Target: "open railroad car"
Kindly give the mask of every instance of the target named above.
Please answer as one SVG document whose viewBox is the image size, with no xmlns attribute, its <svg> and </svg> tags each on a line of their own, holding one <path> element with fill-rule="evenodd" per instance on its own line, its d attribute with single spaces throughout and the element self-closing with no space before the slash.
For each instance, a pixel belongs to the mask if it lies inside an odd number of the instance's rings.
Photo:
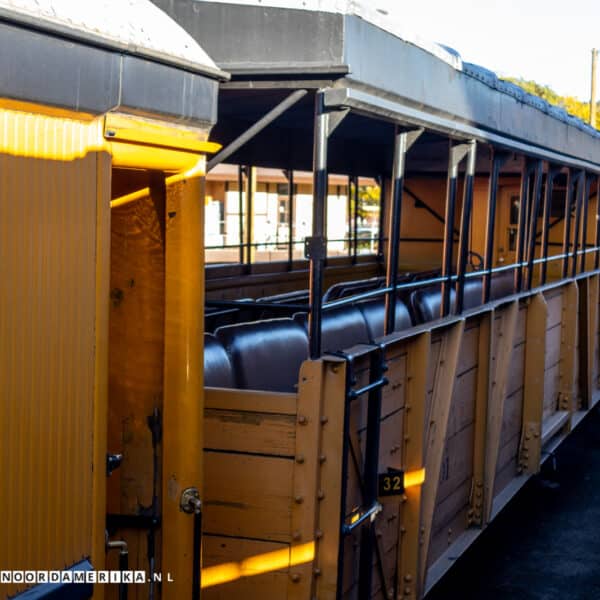
<svg viewBox="0 0 600 600">
<path fill-rule="evenodd" d="M 0 514 L 4 520 L 1 569 L 97 568 L 125 566 L 164 576 L 162 584 L 71 586 L 67 591 L 85 597 L 340 600 L 423 597 L 599 400 L 599 318 L 600 230 L 598 192 L 600 137 L 594 129 L 443 48 L 411 39 L 367 9 L 323 0 L 296 10 L 287 2 L 154 1 L 191 36 L 176 32 L 186 51 L 120 38 L 103 21 L 75 32 L 72 15 L 33 21 L 23 2 L 2 2 L 2 25 L 23 46 L 31 38 L 37 45 L 29 54 L 10 44 L 0 56 L 12 66 L 30 56 L 26 77 L 2 81 L 2 119 L 17 133 L 3 137 L 2 229 L 0 255 L 4 285 L 0 290 L 0 370 L 3 392 Z M 281 242 L 257 241 L 258 168 L 277 169 L 287 182 L 286 215 L 298 208 L 298 173 L 312 172 L 312 234 L 298 241 L 290 215 L 287 260 L 260 263 L 258 248 Z M 222 185 L 237 196 L 238 261 L 207 265 L 202 245 L 202 206 L 219 193 L 218 168 L 226 162 L 238 166 L 236 180 Z M 331 255 L 330 174 L 347 179 L 347 256 Z M 360 177 L 379 182 L 379 228 L 366 253 L 359 250 Z M 130 0 L 117 11 L 132 36 L 136 30 L 123 6 L 135 7 L 143 30 L 148 5 Z M 2 586 L 0 596 L 58 593 L 49 587 Z M 172 23 L 155 11 L 156 38 L 173 42 Z M 77 73 L 79 78 L 51 86 L 41 84 L 45 73 Z M 106 70 L 90 67 L 91 54 L 99 53 Z M 102 89 L 115 95 L 98 105 Z M 84 95 L 81 81 L 98 86 Z M 193 44 L 194 37 L 219 67 Z M 82 62 L 61 68 L 69 56 Z"/>
</svg>

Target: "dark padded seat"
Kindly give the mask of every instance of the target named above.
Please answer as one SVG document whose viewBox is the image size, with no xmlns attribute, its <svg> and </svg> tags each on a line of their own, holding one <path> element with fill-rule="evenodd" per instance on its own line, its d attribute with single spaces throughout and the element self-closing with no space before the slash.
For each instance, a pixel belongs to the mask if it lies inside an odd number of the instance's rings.
<svg viewBox="0 0 600 600">
<path fill-rule="evenodd" d="M 308 358 L 309 350 L 307 333 L 303 327 L 292 319 L 284 318 L 220 327 L 215 333 L 218 340 L 223 344 L 231 359 L 236 388 L 283 392 L 294 392 L 297 386 L 301 363 Z"/>
<path fill-rule="evenodd" d="M 416 323 L 423 323 L 440 318 L 441 298 L 441 285 L 436 285 L 416 290 L 410 294 L 410 303 Z M 450 303 L 453 307 L 456 297 L 455 290 L 452 288 L 450 292 Z"/>
<path fill-rule="evenodd" d="M 322 324 L 322 352 L 334 352 L 346 349 L 361 343 L 368 343 L 369 339 L 369 334 L 366 323 L 361 311 L 355 306 L 344 306 L 323 313 Z M 306 329 L 308 325 L 308 317 L 306 313 L 296 313 L 293 318 Z"/>
<path fill-rule="evenodd" d="M 347 297 L 382 287 L 385 283 L 385 278 L 381 277 L 376 277 L 367 279 L 341 282 L 334 284 L 327 289 L 323 296 L 323 302 L 327 302 Z"/>
<path fill-rule="evenodd" d="M 477 279 L 466 280 L 464 287 L 463 304 L 463 309 L 469 309 L 482 305 L 482 282 L 479 278 Z"/>
<path fill-rule="evenodd" d="M 232 367 L 229 356 L 223 346 L 213 334 L 205 334 L 204 339 L 204 385 L 208 387 L 219 387 L 230 388 L 235 387 Z"/>
<path fill-rule="evenodd" d="M 384 335 L 385 307 L 385 300 L 381 299 L 367 301 L 358 303 L 357 306 L 361 311 L 367 325 L 369 336 L 371 341 Z M 394 331 L 400 331 L 411 327 L 413 323 L 408 308 L 405 303 L 397 298 Z"/>
<path fill-rule="evenodd" d="M 309 290 L 304 289 L 302 290 L 297 290 L 273 295 L 260 298 L 256 301 L 260 302 L 279 303 L 302 304 L 309 301 Z"/>
<path fill-rule="evenodd" d="M 490 299 L 497 299 L 514 294 L 514 272 L 510 270 L 505 271 L 492 276 L 491 288 Z"/>
</svg>

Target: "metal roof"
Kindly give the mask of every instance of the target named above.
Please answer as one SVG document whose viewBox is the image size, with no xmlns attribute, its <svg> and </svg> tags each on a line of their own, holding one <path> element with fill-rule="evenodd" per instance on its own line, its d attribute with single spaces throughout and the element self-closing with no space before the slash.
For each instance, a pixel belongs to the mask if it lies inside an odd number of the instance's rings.
<svg viewBox="0 0 600 600">
<path fill-rule="evenodd" d="M 275 0 L 227 2 L 223 0 L 154 0 L 196 39 L 200 40 L 218 65 L 232 74 L 232 82 L 222 86 L 220 97 L 221 114 L 215 133 L 225 145 L 236 132 L 225 121 L 250 123 L 270 109 L 274 104 L 273 92 L 302 88 L 325 89 L 327 107 L 351 107 L 354 115 L 369 116 L 371 124 L 354 119 L 373 146 L 365 160 L 375 160 L 378 145 L 387 141 L 389 129 L 372 125 L 374 118 L 383 121 L 424 126 L 432 133 L 457 139 L 475 138 L 480 141 L 575 167 L 600 171 L 600 135 L 585 123 L 510 83 L 499 79 L 493 72 L 473 64 L 465 63 L 450 49 L 445 50 L 456 57 L 454 61 L 442 60 L 431 51 L 401 37 L 401 32 L 364 18 L 355 10 L 344 10 L 347 0 L 304 0 L 298 4 L 287 0 Z M 304 128 L 311 128 L 309 99 L 294 107 L 288 121 L 283 116 L 271 128 L 280 127 L 279 137 L 297 129 L 300 110 L 304 108 Z M 329 3 L 328 10 L 311 10 L 270 5 L 305 6 Z M 343 123 L 333 137 L 355 134 Z M 302 154 L 301 165 L 307 167 L 307 151 L 296 150 L 294 155 Z M 257 142 L 249 158 L 260 159 Z M 283 143 L 273 133 L 272 140 L 281 147 Z M 372 166 L 379 169 L 386 160 Z M 247 91 L 241 102 L 242 89 Z M 242 152 L 236 158 L 245 158 Z"/>
</svg>

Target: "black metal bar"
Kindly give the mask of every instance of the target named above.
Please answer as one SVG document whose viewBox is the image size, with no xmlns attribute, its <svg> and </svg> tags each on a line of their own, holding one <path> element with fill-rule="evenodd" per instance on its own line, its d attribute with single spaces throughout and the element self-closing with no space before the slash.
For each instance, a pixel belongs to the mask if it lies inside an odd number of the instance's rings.
<svg viewBox="0 0 600 600">
<path fill-rule="evenodd" d="M 469 247 L 471 217 L 476 158 L 476 141 L 470 141 L 469 146 L 467 164 L 463 194 L 459 240 L 457 274 L 455 313 L 459 314 L 463 311 L 464 288 L 465 277 Z"/>
<path fill-rule="evenodd" d="M 225 160 L 253 138 L 282 114 L 290 108 L 306 95 L 307 90 L 297 90 L 293 92 L 281 102 L 267 113 L 258 121 L 221 151 L 210 160 L 208 161 L 206 170 L 209 172 L 216 166 Z"/>
<path fill-rule="evenodd" d="M 382 387 L 388 384 L 387 378 L 382 377 L 371 382 L 365 386 L 356 390 L 351 390 L 349 394 L 350 399 L 354 399 L 368 392 L 369 393 Z"/>
<path fill-rule="evenodd" d="M 243 166 L 238 164 L 238 209 L 239 213 L 238 218 L 239 242 L 240 263 L 245 263 L 244 248 L 244 238 L 243 215 L 244 210 L 243 189 Z"/>
<path fill-rule="evenodd" d="M 378 474 L 381 419 L 382 385 L 374 385 L 381 381 L 385 367 L 384 362 L 384 351 L 382 347 L 375 351 L 370 353 L 370 379 L 371 387 L 369 391 L 367 413 L 367 426 L 365 446 L 364 469 L 364 489 L 363 504 L 370 507 L 376 505 L 378 494 Z M 373 567 L 373 553 L 375 544 L 374 529 L 370 522 L 369 526 L 363 527 L 361 533 L 358 590 L 358 598 L 370 598 L 371 594 Z"/>
<path fill-rule="evenodd" d="M 384 233 L 383 233 L 385 225 L 385 178 L 382 176 L 378 177 L 379 183 L 379 188 L 380 200 L 379 205 L 380 209 L 379 214 L 378 245 L 377 255 L 379 261 L 383 262 L 384 256 Z"/>
<path fill-rule="evenodd" d="M 533 194 L 529 219 L 529 231 L 527 239 L 527 271 L 526 290 L 531 289 L 533 278 L 533 273 L 535 254 L 535 246 L 536 234 L 539 211 L 541 200 L 541 196 L 543 172 L 543 160 L 536 161 Z"/>
<path fill-rule="evenodd" d="M 496 208 L 499 177 L 501 168 L 510 155 L 494 152 L 489 183 L 487 220 L 486 229 L 486 246 L 484 260 L 484 274 L 482 285 L 482 302 L 485 303 L 489 302 L 491 293 L 491 273 L 489 272 L 493 263 L 493 257 L 496 215 Z"/>
<path fill-rule="evenodd" d="M 365 511 L 361 513 L 358 519 L 349 524 L 344 524 L 342 531 L 343 535 L 348 535 L 358 528 L 362 526 L 365 522 L 367 520 L 371 518 L 381 510 L 381 506 L 377 501 Z"/>
<path fill-rule="evenodd" d="M 553 187 L 555 177 L 559 174 L 560 169 L 549 165 L 546 180 L 545 195 L 542 226 L 541 237 L 541 254 L 542 260 L 540 270 L 540 284 L 544 285 L 547 278 L 547 263 L 549 242 L 550 220 L 550 215 L 552 203 Z"/>
<path fill-rule="evenodd" d="M 312 234 L 314 247 L 310 257 L 310 303 L 311 309 L 309 315 L 310 357 L 315 360 L 321 356 L 321 334 L 324 261 L 326 253 L 326 242 L 324 238 L 325 208 L 328 181 L 327 170 L 328 123 L 324 105 L 324 93 L 320 91 L 315 94 L 313 166 L 313 221 Z"/>
<path fill-rule="evenodd" d="M 289 269 L 292 270 L 293 256 L 293 235 L 294 231 L 293 228 L 295 203 L 294 182 L 294 172 L 292 168 L 291 170 L 288 170 L 288 200 L 288 257 Z"/>
<path fill-rule="evenodd" d="M 352 177 L 348 175 L 347 182 L 347 227 L 348 249 L 348 257 L 352 258 L 353 250 L 353 238 L 352 231 L 353 233 L 352 222 Z"/>
<path fill-rule="evenodd" d="M 572 269 L 571 274 L 574 277 L 577 273 L 578 243 L 579 245 L 580 228 L 581 214 L 583 202 L 583 198 L 585 194 L 585 172 L 581 172 L 578 176 L 577 183 L 576 195 L 575 199 L 576 203 L 573 242 L 572 262 L 571 269 Z"/>
<path fill-rule="evenodd" d="M 356 264 L 357 259 L 358 247 L 358 225 L 359 203 L 359 183 L 358 177 L 354 177 L 354 207 L 353 230 L 353 242 L 352 263 Z"/>
<path fill-rule="evenodd" d="M 195 511 L 193 518 L 193 547 L 192 592 L 192 600 L 200 600 L 201 594 L 201 577 L 202 555 L 202 511 Z"/>
<path fill-rule="evenodd" d="M 581 241 L 581 247 L 583 251 L 580 256 L 580 273 L 585 272 L 586 255 L 585 251 L 587 248 L 587 232 L 588 228 L 587 226 L 589 201 L 592 182 L 594 175 L 588 175 L 585 182 L 583 204 L 582 224 Z"/>
<path fill-rule="evenodd" d="M 465 145 L 450 146 L 447 186 L 447 191 L 444 224 L 444 236 L 442 270 L 442 276 L 444 279 L 442 283 L 442 299 L 440 309 L 440 317 L 444 317 L 449 314 L 450 302 L 450 296 L 452 281 L 454 232 L 455 209 L 457 192 L 458 166 L 467 151 Z"/>
<path fill-rule="evenodd" d="M 531 175 L 534 163 L 531 161 L 527 160 L 523 168 L 521 179 L 521 184 L 519 208 L 519 214 L 517 232 L 517 241 L 516 262 L 518 266 L 515 270 L 514 275 L 515 279 L 514 286 L 514 291 L 518 293 L 522 288 L 522 265 L 524 256 L 526 233 L 526 227 L 528 218 L 529 200 L 529 191 Z"/>
<path fill-rule="evenodd" d="M 562 279 L 566 278 L 568 273 L 571 229 L 571 215 L 577 177 L 574 173 L 572 169 L 568 169 L 568 178 L 565 199 L 565 215 L 563 233 L 563 249 L 562 253 L 564 257 L 562 269 Z"/>
<path fill-rule="evenodd" d="M 247 178 L 246 183 L 247 187 L 246 194 L 246 226 L 247 230 L 246 249 L 246 263 L 249 267 L 252 262 L 253 232 L 253 188 L 254 180 L 253 171 L 251 166 L 246 166 L 247 174 Z"/>
<path fill-rule="evenodd" d="M 596 222 L 595 241 L 595 245 L 596 249 L 594 261 L 594 269 L 597 270 L 600 268 L 600 177 L 596 177 L 597 188 L 596 197 Z"/>
</svg>

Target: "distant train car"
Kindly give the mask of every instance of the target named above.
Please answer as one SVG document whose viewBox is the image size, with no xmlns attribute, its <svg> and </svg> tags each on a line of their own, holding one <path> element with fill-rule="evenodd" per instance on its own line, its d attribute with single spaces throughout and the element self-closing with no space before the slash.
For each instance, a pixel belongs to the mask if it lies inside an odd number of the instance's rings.
<svg viewBox="0 0 600 600">
<path fill-rule="evenodd" d="M 206 598 L 289 598 L 318 599 L 422 598 L 598 400 L 599 135 L 595 130 L 444 48 L 422 42 L 364 4 L 320 1 L 297 3 L 278 0 L 227 2 L 157 0 L 233 77 L 220 87 L 218 122 L 212 135 L 225 149 L 208 163 L 207 190 L 214 211 L 222 204 L 222 247 L 212 239 L 211 251 L 230 258 L 206 266 L 207 326 L 205 365 L 205 452 L 203 592 Z M 279 206 L 278 225 L 288 231 L 289 252 L 266 253 L 262 235 L 271 206 Z M 312 192 L 312 232 L 306 239 L 296 210 Z M 359 251 L 367 208 L 374 243 Z M 306 189 L 307 172 L 312 172 L 313 188 Z"/>
<path fill-rule="evenodd" d="M 206 154 L 218 148 L 207 139 L 216 117 L 217 83 L 224 76 L 201 48 L 160 10 L 145 0 L 85 2 L 10 0 L 0 2 L 0 385 L 0 481 L 0 598 L 100 598 L 126 592 L 123 586 L 92 585 L 92 574 L 124 564 L 128 549 L 129 569 L 145 570 L 148 577 L 165 572 L 175 581 L 162 593 L 164 598 L 192 597 L 194 556 L 199 566 L 199 544 L 194 545 L 194 512 L 202 482 L 201 454 L 202 338 L 202 180 Z M 150 584 L 131 586 L 130 597 L 148 597 Z M 160 430 L 160 455 L 153 458 L 152 445 Z M 68 584 L 75 571 L 88 583 Z M 107 451 L 109 471 L 124 461 L 107 482 Z M 65 571 L 57 582 L 47 573 Z M 153 539 L 159 523 L 167 526 Z M 163 477 L 152 482 L 153 469 Z"/>
</svg>

